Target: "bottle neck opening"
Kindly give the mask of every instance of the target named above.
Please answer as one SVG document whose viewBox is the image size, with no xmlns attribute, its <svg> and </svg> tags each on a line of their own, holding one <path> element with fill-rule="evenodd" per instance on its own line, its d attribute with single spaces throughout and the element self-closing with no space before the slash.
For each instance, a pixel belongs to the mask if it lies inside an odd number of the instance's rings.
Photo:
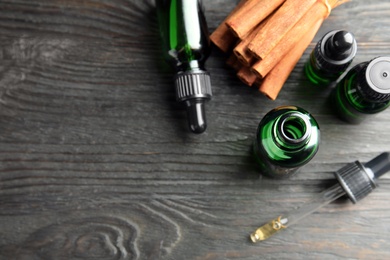
<svg viewBox="0 0 390 260">
<path fill-rule="evenodd" d="M 283 115 L 277 123 L 276 131 L 277 143 L 281 146 L 286 148 L 290 148 L 294 149 L 299 148 L 306 144 L 307 140 L 310 138 L 311 130 L 311 126 L 309 118 L 306 115 L 295 112 Z"/>
</svg>

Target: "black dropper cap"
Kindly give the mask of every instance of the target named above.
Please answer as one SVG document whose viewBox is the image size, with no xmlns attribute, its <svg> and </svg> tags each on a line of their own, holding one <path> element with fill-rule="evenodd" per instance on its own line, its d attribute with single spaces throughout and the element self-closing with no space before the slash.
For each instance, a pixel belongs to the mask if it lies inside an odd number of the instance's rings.
<svg viewBox="0 0 390 260">
<path fill-rule="evenodd" d="M 378 57 L 370 61 L 364 70 L 360 74 L 358 78 L 361 92 L 365 98 L 371 101 L 376 102 L 385 102 L 390 100 L 390 57 Z"/>
<path fill-rule="evenodd" d="M 351 54 L 353 50 L 353 46 L 355 41 L 353 34 L 347 31 L 338 31 L 335 33 L 326 41 L 325 46 L 325 52 L 326 56 L 334 60 L 340 61 L 345 59 L 349 57 Z"/>
<path fill-rule="evenodd" d="M 318 43 L 314 51 L 314 55 L 318 63 L 320 68 L 324 69 L 331 72 L 342 72 L 347 68 L 354 58 L 356 54 L 357 50 L 357 44 L 353 34 L 347 31 L 341 30 L 335 30 L 327 33 L 323 37 Z"/>
<path fill-rule="evenodd" d="M 176 90 L 176 97 L 179 102 L 184 102 L 187 112 L 189 126 L 190 130 L 194 133 L 202 133 L 206 130 L 207 126 L 205 108 L 205 102 L 210 99 L 212 95 L 210 79 L 209 73 L 205 71 L 194 72 L 190 71 L 179 74 L 177 74 L 175 82 Z"/>
<path fill-rule="evenodd" d="M 358 161 L 348 164 L 339 170 L 335 172 L 335 175 L 341 186 L 342 186 L 346 193 L 353 203 L 355 203 L 368 195 L 371 191 L 377 187 L 375 180 L 377 179 L 390 170 L 390 152 L 384 152 L 370 161 L 363 165 Z"/>
</svg>

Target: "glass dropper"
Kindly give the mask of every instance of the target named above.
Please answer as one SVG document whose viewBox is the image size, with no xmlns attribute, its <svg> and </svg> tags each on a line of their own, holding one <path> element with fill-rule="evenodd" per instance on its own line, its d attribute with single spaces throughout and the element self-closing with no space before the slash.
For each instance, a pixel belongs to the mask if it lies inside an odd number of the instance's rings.
<svg viewBox="0 0 390 260">
<path fill-rule="evenodd" d="M 250 236 L 251 239 L 254 243 L 265 240 L 279 231 L 288 227 L 298 222 L 305 217 L 310 214 L 346 194 L 354 204 L 358 201 L 367 196 L 371 191 L 377 187 L 375 180 L 377 179 L 390 170 L 390 153 L 385 152 L 363 165 L 358 161 L 353 162 L 346 165 L 342 168 L 335 172 L 335 176 L 338 181 L 338 183 L 318 194 L 311 200 L 300 207 L 278 217 L 270 221 L 253 232 Z"/>
</svg>

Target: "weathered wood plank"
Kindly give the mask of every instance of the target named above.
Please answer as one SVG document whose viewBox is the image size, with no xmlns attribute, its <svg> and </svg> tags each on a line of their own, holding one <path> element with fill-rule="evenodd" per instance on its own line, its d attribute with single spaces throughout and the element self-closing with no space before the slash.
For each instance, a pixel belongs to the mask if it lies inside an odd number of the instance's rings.
<svg viewBox="0 0 390 260">
<path fill-rule="evenodd" d="M 267 100 L 257 90 L 244 86 L 224 63 L 226 58 L 215 49 L 207 63 L 212 79 L 214 98 L 207 104 L 208 130 L 202 136 L 188 133 L 185 113 L 175 101 L 170 68 L 162 61 L 153 1 L 97 0 L 70 1 L 18 0 L 1 0 L 0 5 L 0 259 L 191 259 L 389 259 L 390 205 L 386 202 L 390 192 L 390 175 L 384 176 L 378 189 L 357 205 L 341 200 L 331 204 L 294 226 L 261 244 L 252 245 L 247 235 L 264 222 L 298 206 L 333 183 L 333 171 L 356 159 L 365 162 L 383 151 L 389 150 L 390 130 L 389 109 L 358 126 L 347 125 L 335 116 L 327 99 L 330 90 L 314 88 L 303 75 L 302 69 L 314 44 L 305 52 L 276 101 Z M 310 164 L 302 168 L 301 173 L 288 180 L 271 180 L 260 175 L 251 156 L 251 147 L 258 122 L 271 108 L 287 104 L 299 105 L 312 112 L 320 123 L 322 139 L 320 150 Z M 320 29 L 315 41 L 330 29 L 343 28 L 353 31 L 357 39 L 359 49 L 354 64 L 387 54 L 390 46 L 390 3 L 377 1 L 355 1 L 336 8 Z M 204 1 L 210 32 L 214 29 L 235 6 L 236 0 Z"/>
</svg>

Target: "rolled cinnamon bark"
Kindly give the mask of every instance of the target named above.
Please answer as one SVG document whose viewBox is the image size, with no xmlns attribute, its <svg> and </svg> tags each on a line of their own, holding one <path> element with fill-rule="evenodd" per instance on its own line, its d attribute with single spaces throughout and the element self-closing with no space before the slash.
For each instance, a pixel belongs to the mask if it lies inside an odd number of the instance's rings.
<svg viewBox="0 0 390 260">
<path fill-rule="evenodd" d="M 226 24 L 233 32 L 238 38 L 242 39 L 248 35 L 257 25 L 278 8 L 285 0 L 249 0 L 226 21 Z"/>
<path fill-rule="evenodd" d="M 237 45 L 233 50 L 233 52 L 241 63 L 247 66 L 250 66 L 256 60 L 257 60 L 247 48 L 249 43 L 255 38 L 256 34 L 262 30 L 263 30 L 264 26 L 268 23 L 271 18 L 273 14 L 271 14 L 265 19 L 241 41 Z"/>
<path fill-rule="evenodd" d="M 236 71 L 237 71 L 241 68 L 241 64 L 238 60 L 236 56 L 233 54 L 232 53 L 226 61 L 226 64 L 230 67 L 234 69 Z"/>
<path fill-rule="evenodd" d="M 320 3 L 319 2 L 318 8 L 315 8 L 311 14 L 313 15 L 313 19 L 316 19 L 306 34 L 304 34 L 294 47 L 290 50 L 288 54 L 275 65 L 266 76 L 263 81 L 259 88 L 260 93 L 261 92 L 269 98 L 275 100 L 284 84 L 287 79 L 297 63 L 313 39 L 321 25 L 326 17 L 324 14 L 324 9 L 328 7 Z"/>
<path fill-rule="evenodd" d="M 257 58 L 261 60 L 265 58 L 277 44 L 281 41 L 291 28 L 293 28 L 298 21 L 305 15 L 317 0 L 307 0 L 303 1 L 291 0 L 286 0 L 280 8 L 276 12 L 270 20 L 264 27 L 254 38 L 248 46 L 249 51 Z M 297 35 L 298 37 L 304 33 Z"/>
<path fill-rule="evenodd" d="M 326 15 L 327 15 L 328 10 L 324 4 L 320 2 L 316 2 L 305 14 L 284 36 L 282 40 L 276 45 L 264 59 L 257 61 L 252 67 L 253 71 L 257 74 L 258 77 L 265 77 L 273 67 L 283 59 L 286 59 L 286 55 L 292 48 L 298 44 L 302 37 L 306 37 L 307 32 L 311 30 L 313 25 L 320 19 Z"/>
<path fill-rule="evenodd" d="M 256 76 L 248 66 L 242 66 L 238 71 L 236 75 L 243 83 L 249 86 L 252 86 L 255 82 L 257 78 Z"/>
<path fill-rule="evenodd" d="M 230 17 L 234 15 L 234 13 L 238 11 L 248 0 L 241 0 L 229 15 L 225 19 L 216 29 L 210 36 L 210 40 L 223 52 L 227 52 L 233 48 L 237 40 L 237 38 L 229 28 L 227 27 L 226 22 Z"/>
</svg>

